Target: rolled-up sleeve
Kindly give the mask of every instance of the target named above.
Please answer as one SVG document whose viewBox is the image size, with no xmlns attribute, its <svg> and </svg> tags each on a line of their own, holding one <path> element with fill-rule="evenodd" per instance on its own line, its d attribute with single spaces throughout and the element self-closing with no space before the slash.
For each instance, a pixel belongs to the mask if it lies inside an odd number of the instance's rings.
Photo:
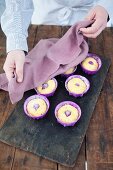
<svg viewBox="0 0 113 170">
<path fill-rule="evenodd" d="M 105 8 L 108 13 L 110 19 L 111 17 L 113 20 L 113 0 L 107 0 L 109 1 L 103 0 L 96 0 L 96 1 L 95 5 L 99 5 Z"/>
<path fill-rule="evenodd" d="M 7 52 L 18 49 L 21 50 L 27 51 L 28 52 L 27 38 L 28 36 L 28 29 L 31 19 L 33 12 L 34 9 L 32 0 L 5 0 L 6 4 L 6 8 L 2 16 L 1 17 L 1 27 L 6 36 L 6 50 Z"/>
</svg>

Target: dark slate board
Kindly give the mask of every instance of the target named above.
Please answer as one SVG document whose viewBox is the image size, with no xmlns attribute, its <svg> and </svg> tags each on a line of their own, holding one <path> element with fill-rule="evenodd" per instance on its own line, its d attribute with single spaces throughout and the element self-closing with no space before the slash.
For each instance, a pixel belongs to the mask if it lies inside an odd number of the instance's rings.
<svg viewBox="0 0 113 170">
<path fill-rule="evenodd" d="M 36 93 L 33 89 L 25 93 L 23 99 L 19 102 L 9 118 L 3 126 L 0 131 L 0 140 L 6 143 L 30 152 L 48 159 L 62 164 L 66 166 L 74 166 L 77 157 L 87 129 L 94 109 L 100 92 L 108 70 L 110 65 L 110 60 L 106 59 L 107 58 L 102 58 L 102 62 L 103 64 L 101 70 L 97 74 L 92 76 L 88 76 L 87 74 L 83 73 L 79 66 L 76 74 L 80 74 L 86 77 L 90 80 L 91 87 L 88 93 L 84 97 L 80 98 L 76 98 L 69 96 L 67 91 L 65 90 L 64 83 L 66 79 L 59 76 L 56 77 L 58 81 L 59 86 L 53 97 L 49 97 L 51 107 L 50 108 L 46 117 L 40 120 L 35 120 L 31 119 L 24 114 L 23 105 L 26 98 Z M 82 112 L 82 116 L 79 122 L 73 127 L 63 127 L 62 125 L 58 124 L 55 118 L 54 113 L 54 109 L 56 105 L 60 102 L 65 100 L 70 100 L 80 105 Z"/>
</svg>

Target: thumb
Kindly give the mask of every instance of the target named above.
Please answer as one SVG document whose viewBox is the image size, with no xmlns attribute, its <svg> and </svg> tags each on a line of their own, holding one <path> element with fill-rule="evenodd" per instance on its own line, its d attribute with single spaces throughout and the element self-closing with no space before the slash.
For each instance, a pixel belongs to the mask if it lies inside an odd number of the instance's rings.
<svg viewBox="0 0 113 170">
<path fill-rule="evenodd" d="M 22 82 L 23 80 L 23 71 L 24 63 L 22 63 L 18 61 L 16 64 L 16 72 L 17 80 L 18 82 Z"/>
</svg>

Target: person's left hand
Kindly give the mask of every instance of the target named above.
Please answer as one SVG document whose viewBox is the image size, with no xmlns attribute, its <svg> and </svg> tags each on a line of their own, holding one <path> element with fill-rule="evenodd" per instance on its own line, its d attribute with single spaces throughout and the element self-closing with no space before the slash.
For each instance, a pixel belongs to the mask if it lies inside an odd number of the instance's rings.
<svg viewBox="0 0 113 170">
<path fill-rule="evenodd" d="M 104 30 L 107 25 L 108 14 L 104 7 L 97 5 L 99 6 L 97 6 L 90 10 L 88 14 L 85 19 L 88 20 L 94 20 L 94 22 L 91 26 L 91 27 L 84 28 L 80 28 L 80 30 L 83 34 L 85 36 L 91 38 L 95 38 Z"/>
</svg>

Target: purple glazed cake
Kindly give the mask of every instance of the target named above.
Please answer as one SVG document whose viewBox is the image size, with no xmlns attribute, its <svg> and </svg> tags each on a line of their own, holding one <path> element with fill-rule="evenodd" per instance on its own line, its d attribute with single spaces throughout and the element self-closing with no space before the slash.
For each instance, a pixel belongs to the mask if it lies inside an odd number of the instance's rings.
<svg viewBox="0 0 113 170">
<path fill-rule="evenodd" d="M 72 75 L 74 76 L 70 76 L 69 79 L 68 77 L 65 83 L 65 86 L 70 95 L 74 96 L 75 97 L 81 97 L 88 91 L 90 87 L 90 83 L 89 80 L 84 77 L 80 75 Z"/>
<path fill-rule="evenodd" d="M 70 68 L 65 72 L 62 74 L 63 76 L 68 77 L 74 74 L 74 73 L 77 69 L 77 66 Z"/>
<path fill-rule="evenodd" d="M 39 86 L 36 88 L 35 89 L 37 93 L 37 94 L 41 94 L 47 97 L 52 96 L 54 93 L 58 85 L 58 83 L 56 79 L 54 78 L 53 78 L 49 80 L 44 83 L 40 86 Z"/>
<path fill-rule="evenodd" d="M 101 68 L 102 64 L 100 57 L 97 55 L 92 53 L 88 53 L 87 58 L 86 56 L 85 60 L 82 61 L 81 66 L 82 69 L 85 73 L 90 74 L 96 74 L 100 68 Z"/>
<path fill-rule="evenodd" d="M 80 119 L 81 115 L 81 110 L 79 106 L 75 103 L 70 101 L 65 101 L 60 103 L 56 106 L 55 111 L 55 116 L 57 120 L 57 122 L 58 122 L 65 127 L 68 126 L 74 126 L 76 122 Z"/>
<path fill-rule="evenodd" d="M 33 95 L 29 97 L 25 100 L 24 105 L 24 110 L 27 116 L 28 116 L 35 119 L 39 119 L 45 116 L 48 110 L 50 105 L 49 102 L 49 101 L 45 96 L 41 95 Z"/>
</svg>

